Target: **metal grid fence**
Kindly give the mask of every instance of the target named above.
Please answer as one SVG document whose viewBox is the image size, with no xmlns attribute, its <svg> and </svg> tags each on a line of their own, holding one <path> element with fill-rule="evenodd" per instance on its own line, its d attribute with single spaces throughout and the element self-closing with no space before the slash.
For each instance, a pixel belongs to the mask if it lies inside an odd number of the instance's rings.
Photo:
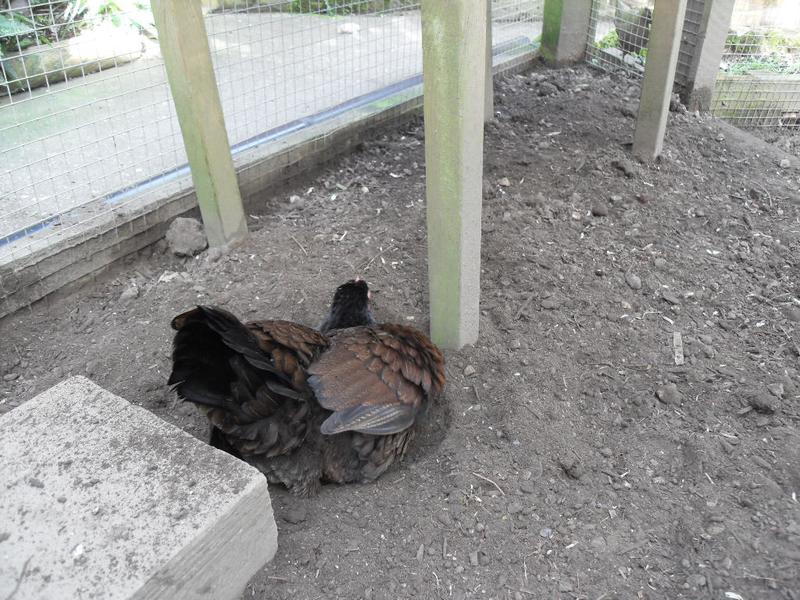
<svg viewBox="0 0 800 600">
<path fill-rule="evenodd" d="M 106 3 L 77 0 L 1 0 L 0 15 L 0 265 L 7 264 L 37 248 L 46 246 L 52 236 L 91 235 L 92 224 L 113 220 L 121 226 L 146 203 L 190 186 L 184 148 L 147 2 L 138 0 L 118 0 Z M 236 152 L 302 127 L 309 120 L 346 112 L 354 100 L 420 84 L 422 60 L 419 2 L 404 0 L 203 0 L 211 50 L 230 141 Z M 495 64 L 533 50 L 541 31 L 543 0 L 492 0 Z"/>
<path fill-rule="evenodd" d="M 729 33 L 722 61 L 720 74 L 717 80 L 711 108 L 714 114 L 744 128 L 757 127 L 800 128 L 800 31 L 792 33 L 770 28 L 757 27 L 739 30 Z"/>
<path fill-rule="evenodd" d="M 586 51 L 586 59 L 588 63 L 607 71 L 618 71 L 634 77 L 643 77 L 654 0 L 594 0 L 592 4 Z"/>
</svg>

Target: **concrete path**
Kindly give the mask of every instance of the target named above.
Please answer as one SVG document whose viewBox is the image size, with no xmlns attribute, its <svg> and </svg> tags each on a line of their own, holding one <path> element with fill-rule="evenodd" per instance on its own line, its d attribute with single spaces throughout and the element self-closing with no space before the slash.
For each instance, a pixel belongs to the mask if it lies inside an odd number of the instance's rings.
<svg viewBox="0 0 800 600">
<path fill-rule="evenodd" d="M 17 600 L 162 598 L 215 600 L 239 598 L 250 577 L 275 555 L 277 534 L 265 477 L 252 467 L 201 442 L 145 410 L 107 392 L 83 377 L 73 377 L 0 417 L 0 597 Z"/>
<path fill-rule="evenodd" d="M 0 241 L 11 233 L 184 164 L 186 159 L 157 44 L 146 42 L 144 56 L 134 63 L 34 92 L 33 97 L 17 95 L 0 106 Z M 315 113 L 421 73 L 421 25 L 418 11 L 378 16 L 333 17 L 276 13 L 225 13 L 208 15 L 207 24 L 230 141 L 233 145 L 296 119 Z M 512 15 L 506 9 L 494 27 L 494 46 L 514 40 L 532 40 L 540 34 L 541 23 L 507 20 Z M 519 13 L 529 2 L 516 1 L 508 5 Z M 0 243 L 0 254 L 9 249 Z"/>
</svg>

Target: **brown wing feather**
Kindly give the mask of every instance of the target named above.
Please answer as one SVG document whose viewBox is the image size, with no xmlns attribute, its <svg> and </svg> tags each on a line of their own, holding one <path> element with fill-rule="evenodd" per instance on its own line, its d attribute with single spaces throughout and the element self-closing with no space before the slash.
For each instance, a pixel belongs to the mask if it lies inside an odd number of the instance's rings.
<svg viewBox="0 0 800 600">
<path fill-rule="evenodd" d="M 438 348 L 417 330 L 406 326 L 388 324 L 375 327 L 359 327 L 340 331 L 331 336 L 331 347 L 308 368 L 309 382 L 321 406 L 335 412 L 323 426 L 323 433 L 336 433 L 349 430 L 380 434 L 394 433 L 409 427 L 428 399 L 441 393 L 445 383 L 443 358 Z"/>
</svg>

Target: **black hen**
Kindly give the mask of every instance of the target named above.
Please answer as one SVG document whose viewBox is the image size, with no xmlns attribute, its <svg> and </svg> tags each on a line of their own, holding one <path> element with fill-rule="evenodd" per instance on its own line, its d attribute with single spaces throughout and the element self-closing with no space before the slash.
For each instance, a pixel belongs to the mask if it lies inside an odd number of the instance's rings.
<svg viewBox="0 0 800 600">
<path fill-rule="evenodd" d="M 211 443 L 243 459 L 262 470 L 271 482 L 281 482 L 297 495 L 315 494 L 322 480 L 340 483 L 373 480 L 404 455 L 413 436 L 417 418 L 444 387 L 443 357 L 437 348 L 416 329 L 399 325 L 374 325 L 366 282 L 355 280 L 338 287 L 329 315 L 320 328 L 328 335 L 289 321 L 261 321 L 243 324 L 225 310 L 201 306 L 172 320 L 174 330 L 173 371 L 169 380 L 181 397 L 203 408 L 212 426 Z"/>
</svg>

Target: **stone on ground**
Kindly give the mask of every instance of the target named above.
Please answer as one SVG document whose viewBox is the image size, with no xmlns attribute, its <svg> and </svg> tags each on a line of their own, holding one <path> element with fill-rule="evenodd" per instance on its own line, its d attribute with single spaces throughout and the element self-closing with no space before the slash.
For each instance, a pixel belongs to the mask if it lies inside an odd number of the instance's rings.
<svg viewBox="0 0 800 600">
<path fill-rule="evenodd" d="M 167 242 L 172 252 L 179 256 L 194 256 L 204 250 L 208 245 L 206 236 L 201 222 L 196 219 L 190 218 L 178 217 L 171 224 L 167 232 L 166 237 Z"/>
<path fill-rule="evenodd" d="M 277 534 L 265 477 L 251 466 L 213 448 L 146 411 L 106 391 L 82 377 L 72 377 L 0 417 L 0 598 L 19 600 L 50 598 L 89 599 L 161 598 L 214 600 L 240 597 L 248 580 L 275 554 Z"/>
</svg>

